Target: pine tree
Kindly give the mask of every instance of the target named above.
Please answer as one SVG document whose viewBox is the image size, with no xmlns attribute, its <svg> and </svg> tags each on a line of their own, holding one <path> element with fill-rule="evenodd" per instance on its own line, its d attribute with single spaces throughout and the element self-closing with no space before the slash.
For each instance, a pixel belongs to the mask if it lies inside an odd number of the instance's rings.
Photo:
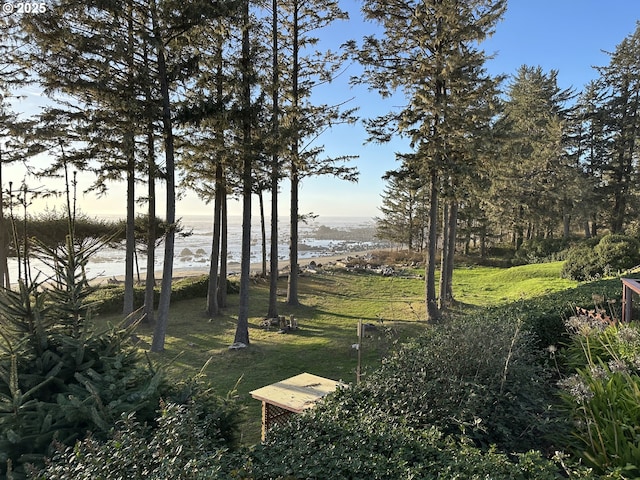
<svg viewBox="0 0 640 480">
<path fill-rule="evenodd" d="M 602 100 L 600 107 L 605 116 L 605 140 L 608 145 L 608 151 L 605 155 L 606 162 L 605 173 L 606 190 L 609 201 L 609 228 L 614 233 L 621 233 L 629 220 L 628 215 L 634 202 L 634 192 L 638 183 L 637 166 L 638 144 L 637 140 L 640 126 L 640 25 L 633 34 L 624 39 L 610 55 L 609 65 L 598 68 L 600 76 L 597 83 Z"/>
<path fill-rule="evenodd" d="M 413 149 L 411 165 L 429 187 L 429 223 L 425 278 L 425 301 L 428 320 L 437 320 L 440 314 L 436 299 L 435 278 L 439 201 L 443 187 L 448 184 L 456 184 L 457 171 L 468 156 L 463 154 L 465 138 L 474 133 L 478 123 L 468 112 L 475 112 L 475 106 L 485 102 L 496 83 L 482 70 L 486 55 L 476 47 L 493 29 L 506 8 L 506 0 L 484 0 L 464 1 L 454 0 L 394 1 L 368 0 L 362 5 L 365 18 L 379 23 L 383 29 L 384 37 L 367 36 L 361 48 L 351 45 L 364 67 L 364 73 L 357 81 L 367 83 L 385 98 L 402 89 L 406 98 L 406 108 L 368 121 L 367 126 L 371 139 L 382 142 L 390 141 L 397 134 L 408 138 Z"/>
<path fill-rule="evenodd" d="M 280 129 L 282 141 L 288 144 L 288 156 L 289 178 L 291 187 L 290 206 L 289 276 L 287 294 L 287 304 L 298 305 L 298 227 L 301 216 L 299 209 L 299 185 L 303 178 L 314 175 L 332 175 L 350 181 L 357 180 L 357 172 L 343 163 L 352 157 L 323 158 L 323 147 L 316 144 L 317 138 L 332 125 L 355 121 L 352 109 L 343 109 L 343 105 L 313 105 L 310 97 L 315 86 L 319 83 L 330 82 L 344 60 L 344 56 L 330 51 L 317 53 L 314 48 L 317 40 L 313 33 L 338 20 L 347 20 L 347 14 L 339 8 L 338 2 L 333 0 L 287 0 L 280 4 L 280 28 L 286 35 L 281 40 L 281 51 L 291 50 L 291 58 L 281 58 L 280 76 L 282 124 L 288 127 Z"/>
<path fill-rule="evenodd" d="M 503 129 L 504 147 L 493 172 L 493 205 L 500 205 L 504 216 L 503 225 L 511 225 L 515 233 L 516 249 L 526 240 L 533 237 L 546 235 L 562 224 L 563 214 L 564 193 L 568 192 L 576 175 L 576 171 L 566 155 L 565 132 L 569 114 L 566 104 L 573 94 L 570 90 L 561 90 L 557 85 L 557 70 L 545 75 L 540 67 L 522 66 L 510 85 L 500 128 Z"/>
<path fill-rule="evenodd" d="M 427 227 L 425 216 L 426 201 L 424 197 L 424 186 L 411 170 L 388 171 L 383 178 L 387 180 L 387 186 L 382 195 L 382 205 L 380 209 L 382 216 L 376 219 L 376 235 L 380 238 L 404 245 L 410 250 L 422 251 L 424 244 L 423 233 Z"/>
</svg>

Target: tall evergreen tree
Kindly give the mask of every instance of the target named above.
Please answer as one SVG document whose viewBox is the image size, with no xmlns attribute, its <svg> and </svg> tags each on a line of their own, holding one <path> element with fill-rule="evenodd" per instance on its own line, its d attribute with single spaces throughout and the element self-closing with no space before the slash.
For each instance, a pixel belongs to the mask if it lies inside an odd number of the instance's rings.
<svg viewBox="0 0 640 480">
<path fill-rule="evenodd" d="M 629 207 L 634 204 L 634 196 L 639 182 L 638 173 L 638 142 L 640 123 L 640 25 L 638 25 L 634 33 L 625 38 L 610 55 L 610 61 L 608 66 L 598 68 L 600 76 L 598 83 L 603 101 L 600 108 L 605 112 L 606 130 L 606 139 L 609 151 L 606 157 L 605 178 L 610 211 L 609 228 L 614 233 L 622 232 L 628 220 Z"/>
<path fill-rule="evenodd" d="M 252 99 L 251 94 L 253 80 L 252 76 L 250 42 L 250 32 L 251 28 L 249 0 L 245 0 L 242 9 L 242 43 L 241 66 L 241 102 L 242 148 L 241 152 L 242 158 L 242 199 L 243 205 L 241 255 L 241 268 L 238 318 L 234 340 L 235 344 L 249 345 L 249 333 L 248 328 L 251 245 L 251 205 L 252 185 L 253 150 L 251 140 L 252 127 L 251 108 Z"/>
<path fill-rule="evenodd" d="M 416 177 L 415 173 L 409 170 L 400 169 L 395 171 L 388 171 L 383 177 L 387 182 L 387 186 L 382 194 L 381 217 L 376 218 L 376 235 L 380 238 L 404 245 L 410 250 L 422 251 L 424 244 L 424 232 L 427 227 L 425 212 L 428 204 L 424 194 L 425 189 L 419 177 Z"/>
<path fill-rule="evenodd" d="M 301 179 L 314 175 L 332 175 L 355 182 L 357 175 L 355 169 L 344 166 L 343 162 L 352 158 L 346 155 L 333 158 L 322 157 L 323 147 L 315 143 L 319 136 L 332 125 L 355 121 L 352 109 L 343 110 L 342 105 L 314 105 L 311 101 L 312 90 L 320 83 L 330 82 L 344 60 L 344 56 L 330 51 L 318 52 L 314 49 L 318 41 L 314 33 L 338 20 L 347 20 L 347 13 L 341 10 L 336 0 L 287 0 L 280 3 L 280 28 L 283 33 L 281 50 L 291 50 L 290 58 L 282 58 L 279 84 L 283 93 L 280 111 L 283 115 L 283 122 L 287 127 L 281 129 L 282 139 L 288 146 L 289 181 L 291 186 L 290 201 L 290 223 L 289 259 L 290 269 L 287 293 L 287 304 L 298 305 L 298 228 L 300 219 L 299 204 L 299 191 Z"/>
<path fill-rule="evenodd" d="M 499 124 L 504 140 L 503 147 L 493 173 L 493 204 L 501 208 L 515 234 L 516 249 L 520 247 L 524 239 L 552 234 L 555 229 L 562 224 L 564 200 L 564 193 L 568 191 L 576 175 L 575 167 L 568 161 L 565 138 L 569 113 L 566 105 L 573 95 L 572 90 L 561 90 L 557 84 L 557 70 L 547 74 L 539 67 L 522 66 L 509 86 L 503 114 Z"/>
<path fill-rule="evenodd" d="M 435 277 L 439 199 L 443 180 L 455 175 L 462 159 L 455 156 L 472 128 L 465 115 L 493 83 L 483 70 L 485 54 L 476 47 L 491 32 L 506 8 L 506 0 L 475 0 L 471 1 L 449 0 L 365 0 L 363 7 L 365 18 L 380 23 L 384 37 L 367 36 L 361 48 L 356 48 L 358 57 L 364 68 L 364 74 L 357 80 L 367 83 L 385 98 L 401 89 L 406 98 L 406 107 L 369 121 L 368 128 L 372 140 L 387 142 L 397 134 L 409 138 L 413 150 L 413 167 L 429 186 L 429 228 L 426 264 L 425 300 L 428 320 L 438 320 L 439 312 L 436 298 Z"/>
</svg>

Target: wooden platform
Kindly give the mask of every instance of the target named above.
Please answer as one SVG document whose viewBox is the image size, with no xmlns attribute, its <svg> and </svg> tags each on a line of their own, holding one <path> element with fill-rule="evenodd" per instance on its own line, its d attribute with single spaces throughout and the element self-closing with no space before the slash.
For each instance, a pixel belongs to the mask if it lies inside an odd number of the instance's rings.
<svg viewBox="0 0 640 480">
<path fill-rule="evenodd" d="M 265 440 L 268 431 L 273 425 L 285 421 L 289 415 L 302 412 L 314 406 L 318 400 L 340 387 L 347 387 L 344 383 L 307 373 L 303 373 L 250 392 L 252 398 L 262 401 L 262 439 Z"/>
</svg>

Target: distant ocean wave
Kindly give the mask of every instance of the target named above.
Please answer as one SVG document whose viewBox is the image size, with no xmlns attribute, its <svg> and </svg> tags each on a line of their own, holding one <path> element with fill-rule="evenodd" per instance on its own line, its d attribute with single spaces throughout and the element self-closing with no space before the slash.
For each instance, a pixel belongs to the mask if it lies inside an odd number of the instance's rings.
<svg viewBox="0 0 640 480">
<path fill-rule="evenodd" d="M 299 227 L 299 259 L 312 258 L 385 247 L 389 245 L 374 238 L 375 224 L 371 218 L 361 217 L 320 217 L 306 223 L 301 223 Z M 201 270 L 206 273 L 209 269 L 212 244 L 212 220 L 209 216 L 192 215 L 181 217 L 183 234 L 176 237 L 174 253 L 174 270 Z M 90 279 L 118 277 L 124 275 L 125 253 L 123 246 L 114 248 L 104 247 L 89 262 L 87 273 Z M 238 217 L 229 217 L 228 238 L 228 268 L 230 272 L 237 271 L 241 257 L 241 230 L 242 218 Z M 278 260 L 288 261 L 289 256 L 289 221 L 287 217 L 278 219 Z M 261 230 L 259 223 L 254 221 L 252 227 L 251 263 L 258 263 L 262 261 Z M 32 260 L 32 272 L 41 272 L 42 277 L 49 275 L 49 269 L 38 260 Z M 137 252 L 137 270 L 142 274 L 146 272 L 146 255 Z M 155 270 L 160 271 L 162 266 L 164 246 L 160 245 L 156 251 Z M 15 259 L 9 259 L 9 267 L 12 283 L 17 279 L 17 264 Z M 267 236 L 267 262 L 269 259 L 270 224 L 267 218 L 266 232 Z M 109 215 L 103 217 L 109 220 L 117 220 L 119 216 Z M 336 238 L 330 238 L 332 229 L 336 234 Z M 354 232 L 351 237 L 344 232 Z"/>
</svg>

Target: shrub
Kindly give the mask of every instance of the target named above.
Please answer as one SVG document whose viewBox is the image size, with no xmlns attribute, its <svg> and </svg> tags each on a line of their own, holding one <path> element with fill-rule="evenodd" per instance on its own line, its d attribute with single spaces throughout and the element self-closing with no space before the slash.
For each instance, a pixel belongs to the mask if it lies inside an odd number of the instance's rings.
<svg viewBox="0 0 640 480">
<path fill-rule="evenodd" d="M 592 249 L 589 242 L 575 247 L 569 250 L 562 272 L 562 277 L 580 281 L 584 281 L 628 269 L 640 263 L 640 245 L 636 239 L 627 236 L 610 234 L 603 237 Z"/>
<path fill-rule="evenodd" d="M 510 456 L 491 450 L 483 451 L 469 444 L 444 435 L 435 427 L 416 429 L 397 421 L 373 416 L 359 416 L 351 419 L 341 413 L 341 405 L 354 393 L 342 392 L 327 404 L 295 419 L 287 425 L 274 431 L 269 440 L 256 448 L 252 455 L 251 478 L 310 479 L 380 479 L 437 478 L 449 478 L 509 480 L 532 479 L 541 480 L 557 478 L 558 467 L 535 452 Z M 362 392 L 354 392 L 359 397 Z"/>
<path fill-rule="evenodd" d="M 100 287 L 90 294 L 90 298 L 95 304 L 94 309 L 100 313 L 117 313 L 122 311 L 124 296 L 124 287 L 120 285 L 107 285 Z M 208 282 L 208 276 L 202 275 L 203 276 L 182 279 L 175 282 L 172 288 L 172 301 L 177 301 L 198 298 L 205 298 L 207 294 Z M 144 303 L 144 287 L 136 287 L 134 290 L 134 306 L 141 307 Z M 232 294 L 237 294 L 239 290 L 238 282 L 227 279 L 227 293 Z M 159 290 L 156 290 L 154 301 L 156 306 L 159 299 Z"/>
<path fill-rule="evenodd" d="M 435 327 L 388 359 L 367 383 L 369 396 L 373 399 L 374 411 L 385 417 L 395 419 L 405 418 L 408 425 L 422 428 L 428 425 L 438 426 L 445 434 L 463 434 L 479 446 L 497 445 L 500 450 L 524 452 L 532 448 L 542 448 L 548 445 L 545 435 L 558 427 L 548 410 L 553 401 L 549 393 L 550 378 L 542 363 L 542 356 L 532 335 L 521 327 L 518 319 L 511 316 L 498 317 L 477 315 L 453 321 L 441 327 Z"/>
<path fill-rule="evenodd" d="M 579 281 L 585 281 L 594 279 L 602 275 L 603 271 L 598 256 L 592 248 L 585 246 L 580 246 L 569 249 L 561 273 L 561 277 Z"/>
<path fill-rule="evenodd" d="M 638 241 L 634 238 L 622 235 L 617 235 L 611 234 L 603 237 L 594 250 L 603 269 L 607 268 L 615 272 L 625 270 L 637 265 L 640 261 L 640 247 Z"/>
<path fill-rule="evenodd" d="M 568 245 L 568 241 L 563 238 L 535 238 L 524 242 L 516 253 L 516 258 L 524 260 L 528 263 L 538 263 L 546 261 L 554 261 L 562 259 L 563 251 L 567 249 Z"/>
<path fill-rule="evenodd" d="M 236 445 L 241 410 L 232 391 L 225 399 L 215 396 L 199 376 L 179 385 L 171 396 L 173 401 L 160 403 L 160 409 L 153 424 L 146 424 L 137 420 L 134 414 L 122 415 L 106 442 L 90 437 L 76 444 L 73 448 L 60 445 L 46 467 L 32 474 L 32 478 L 47 480 L 65 479 L 127 478 L 133 480 L 163 480 L 167 479 L 186 480 L 205 480 L 239 478 L 244 460 L 239 452 L 234 454 L 230 448 Z"/>
</svg>

